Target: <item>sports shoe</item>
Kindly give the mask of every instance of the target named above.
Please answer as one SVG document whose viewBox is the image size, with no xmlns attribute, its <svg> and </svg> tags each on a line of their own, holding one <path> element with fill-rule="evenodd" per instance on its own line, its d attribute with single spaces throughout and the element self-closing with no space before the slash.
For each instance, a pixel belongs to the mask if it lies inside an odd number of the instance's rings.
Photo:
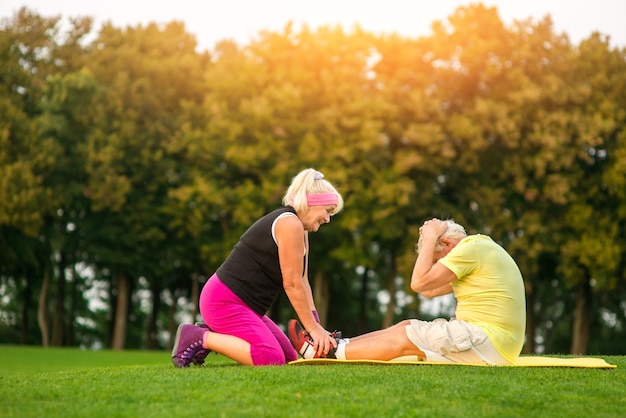
<svg viewBox="0 0 626 418">
<path fill-rule="evenodd" d="M 205 360 L 205 359 L 212 351 L 212 350 L 204 348 L 202 348 L 193 356 L 192 360 L 192 364 L 196 365 L 197 366 L 204 366 Z M 212 331 L 208 325 L 204 323 L 200 322 L 195 322 L 195 326 L 206 329 L 207 330 Z"/>
<path fill-rule="evenodd" d="M 175 367 L 180 368 L 189 367 L 198 351 L 203 350 L 202 343 L 203 337 L 206 330 L 204 328 L 189 324 L 182 324 L 178 327 L 174 343 L 172 353 L 172 362 Z"/>
<path fill-rule="evenodd" d="M 296 319 L 291 319 L 288 324 L 289 337 L 294 347 L 302 357 L 306 359 L 319 358 L 335 358 L 335 348 L 331 348 L 327 354 L 317 355 L 317 354 L 313 346 L 314 342 L 310 335 L 301 325 Z M 341 331 L 335 331 L 330 335 L 337 340 L 341 338 Z"/>
</svg>

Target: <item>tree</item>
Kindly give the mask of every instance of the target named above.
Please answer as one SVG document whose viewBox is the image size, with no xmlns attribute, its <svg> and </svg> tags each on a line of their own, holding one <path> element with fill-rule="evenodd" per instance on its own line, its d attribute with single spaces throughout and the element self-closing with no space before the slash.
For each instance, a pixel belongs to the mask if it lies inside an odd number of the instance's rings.
<svg viewBox="0 0 626 418">
<path fill-rule="evenodd" d="M 46 98 L 46 85 L 48 77 L 57 72 L 71 69 L 69 58 L 80 40 L 89 30 L 89 20 L 75 20 L 69 32 L 71 44 L 60 47 L 57 41 L 59 17 L 44 18 L 22 7 L 12 19 L 3 20 L 0 32 L 0 53 L 3 70 L 0 76 L 0 135 L 0 200 L 0 228 L 7 232 L 2 242 L 7 248 L 0 251 L 4 254 L 11 253 L 11 247 L 24 249 L 23 243 L 30 242 L 35 248 L 25 253 L 38 253 L 36 262 L 20 270 L 23 275 L 27 270 L 30 277 L 15 277 L 25 282 L 24 297 L 25 314 L 33 293 L 41 285 L 41 290 L 38 316 L 44 346 L 49 343 L 48 320 L 48 287 L 54 280 L 54 242 L 50 232 L 55 229 L 57 208 L 61 206 L 63 196 L 57 193 L 62 186 L 54 182 L 60 178 L 54 175 L 62 150 L 55 138 L 42 135 L 39 117 Z M 29 262 L 30 258 L 17 254 L 13 260 Z M 53 342 L 57 343 L 58 335 L 52 332 Z M 62 289 L 63 281 L 59 279 L 57 289 Z M 29 328 L 24 322 L 23 331 Z"/>
<path fill-rule="evenodd" d="M 352 335 L 420 314 L 419 301 L 408 288 L 420 223 L 431 216 L 453 217 L 473 232 L 490 234 L 514 256 L 526 279 L 528 308 L 526 352 L 574 352 L 618 350 L 626 314 L 620 302 L 624 292 L 624 232 L 626 160 L 624 51 L 610 50 L 607 39 L 596 33 L 576 47 L 563 34 L 555 34 L 550 18 L 504 26 L 495 8 L 475 5 L 458 8 L 445 22 L 434 22 L 432 35 L 415 39 L 367 33 L 357 26 L 348 34 L 338 27 L 295 30 L 290 23 L 280 32 L 262 32 L 248 46 L 222 41 L 210 55 L 197 53 L 194 38 L 178 23 L 118 28 L 106 23 L 94 41 L 86 44 L 83 37 L 91 30 L 90 18 L 74 19 L 70 30 L 61 37 L 57 18 L 46 19 L 24 10 L 1 24 L 0 43 L 0 289 L 12 298 L 0 309 L 11 312 L 0 338 L 28 343 L 97 345 L 105 339 L 110 347 L 162 348 L 180 320 L 197 319 L 201 283 L 219 266 L 241 234 L 255 219 L 279 205 L 290 178 L 307 166 L 325 173 L 343 195 L 347 206 L 323 231 L 311 235 L 310 276 L 324 325 Z M 294 314 L 283 295 L 270 313 L 278 322 Z M 89 313 L 83 293 L 88 289 L 109 306 Z"/>
<path fill-rule="evenodd" d="M 184 105 L 198 104 L 202 100 L 203 92 L 200 83 L 207 56 L 195 54 L 196 43 L 180 23 L 173 22 L 162 28 L 154 24 L 119 30 L 108 24 L 103 27 L 88 58 L 88 66 L 102 88 L 88 140 L 87 162 L 88 186 L 85 192 L 90 201 L 91 216 L 87 228 L 94 265 L 112 272 L 112 295 L 115 299 L 111 347 L 120 350 L 125 344 L 127 321 L 132 308 L 132 293 L 138 278 L 144 276 L 152 285 L 153 309 L 158 308 L 160 293 L 164 286 L 161 277 L 176 269 L 169 263 L 177 263 L 168 254 L 173 233 L 169 228 L 172 221 L 171 215 L 164 211 L 173 177 L 182 169 L 164 153 L 168 142 L 183 125 L 179 115 Z"/>
</svg>

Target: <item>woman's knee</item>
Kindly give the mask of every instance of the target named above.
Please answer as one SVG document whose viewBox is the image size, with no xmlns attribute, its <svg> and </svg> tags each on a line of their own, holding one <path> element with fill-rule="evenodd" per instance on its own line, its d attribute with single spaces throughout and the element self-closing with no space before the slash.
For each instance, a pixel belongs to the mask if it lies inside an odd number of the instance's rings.
<svg viewBox="0 0 626 418">
<path fill-rule="evenodd" d="M 253 362 L 255 366 L 272 365 L 282 365 L 286 364 L 286 358 L 285 354 L 280 347 L 277 347 L 269 345 L 258 345 L 256 346 L 251 346 L 251 355 Z"/>
</svg>

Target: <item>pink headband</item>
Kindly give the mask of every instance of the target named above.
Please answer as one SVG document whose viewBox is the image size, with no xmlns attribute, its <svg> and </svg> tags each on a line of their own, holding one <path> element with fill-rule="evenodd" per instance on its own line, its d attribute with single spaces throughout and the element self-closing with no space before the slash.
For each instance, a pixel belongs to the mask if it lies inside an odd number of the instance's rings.
<svg viewBox="0 0 626 418">
<path fill-rule="evenodd" d="M 338 204 L 338 198 L 336 193 L 330 192 L 323 193 L 306 193 L 307 198 L 307 202 L 308 206 L 315 206 L 334 205 Z"/>
</svg>

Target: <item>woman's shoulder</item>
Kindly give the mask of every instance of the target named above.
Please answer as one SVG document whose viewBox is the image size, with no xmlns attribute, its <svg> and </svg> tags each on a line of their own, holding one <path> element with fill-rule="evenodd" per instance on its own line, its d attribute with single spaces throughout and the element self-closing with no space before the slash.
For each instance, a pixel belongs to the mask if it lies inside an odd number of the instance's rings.
<svg viewBox="0 0 626 418">
<path fill-rule="evenodd" d="M 273 223 L 276 225 L 280 224 L 281 226 L 290 227 L 294 228 L 301 229 L 303 226 L 301 222 L 295 213 L 289 212 L 288 211 L 279 214 L 275 219 Z"/>
<path fill-rule="evenodd" d="M 281 206 L 266 214 L 264 217 L 277 217 L 282 216 L 285 214 L 292 214 L 297 216 L 296 210 L 293 207 L 289 206 Z"/>
</svg>

